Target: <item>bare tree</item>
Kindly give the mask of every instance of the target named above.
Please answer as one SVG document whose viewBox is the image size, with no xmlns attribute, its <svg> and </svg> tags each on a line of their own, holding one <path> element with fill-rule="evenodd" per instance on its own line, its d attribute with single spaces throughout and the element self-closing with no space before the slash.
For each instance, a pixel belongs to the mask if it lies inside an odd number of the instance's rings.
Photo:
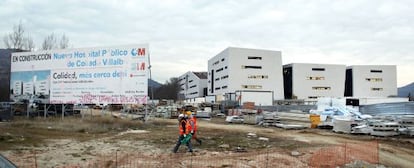
<svg viewBox="0 0 414 168">
<path fill-rule="evenodd" d="M 24 29 L 24 28 L 21 22 L 17 25 L 14 25 L 13 30 L 13 32 L 5 35 L 3 39 L 4 43 L 5 44 L 7 48 L 18 49 L 23 49 L 23 47 L 25 47 Z"/>
<path fill-rule="evenodd" d="M 50 50 L 59 48 L 60 49 L 65 49 L 69 47 L 69 39 L 64 33 L 60 39 L 56 38 L 58 37 L 53 33 L 51 34 L 45 38 L 42 44 L 42 49 L 45 50 Z"/>
<path fill-rule="evenodd" d="M 65 36 L 67 35 L 63 34 L 60 40 L 59 47 L 60 49 L 64 49 L 68 48 L 69 44 L 69 39 Z"/>
<path fill-rule="evenodd" d="M 57 48 L 56 45 L 57 40 L 53 32 L 52 34 L 51 34 L 45 38 L 42 44 L 42 49 L 45 50 L 51 50 Z"/>
<path fill-rule="evenodd" d="M 35 46 L 33 39 L 28 35 L 26 39 L 25 38 L 26 44 L 26 49 L 32 51 L 34 50 Z"/>
</svg>

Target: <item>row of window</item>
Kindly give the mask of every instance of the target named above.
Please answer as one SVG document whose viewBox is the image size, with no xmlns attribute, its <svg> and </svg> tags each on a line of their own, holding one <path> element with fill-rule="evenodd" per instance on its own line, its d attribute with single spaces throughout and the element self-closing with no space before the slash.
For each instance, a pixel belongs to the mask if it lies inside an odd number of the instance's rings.
<svg viewBox="0 0 414 168">
<path fill-rule="evenodd" d="M 214 61 L 213 66 L 219 64 L 220 61 L 219 60 L 215 62 Z M 224 62 L 225 58 L 223 58 L 222 57 L 221 62 Z"/>
<path fill-rule="evenodd" d="M 312 71 L 325 71 L 325 68 L 312 68 Z"/>
<path fill-rule="evenodd" d="M 262 60 L 262 57 L 256 56 L 248 56 L 248 59 L 251 60 Z M 219 64 L 220 62 L 219 60 L 215 62 L 214 61 L 213 66 Z M 222 58 L 221 61 L 222 62 L 224 62 L 225 58 Z"/>
<path fill-rule="evenodd" d="M 262 66 L 254 66 L 242 65 L 241 68 L 244 69 L 262 69 Z"/>
<path fill-rule="evenodd" d="M 383 88 L 371 88 L 371 91 L 383 91 Z"/>
<path fill-rule="evenodd" d="M 193 88 L 197 87 L 197 85 L 193 85 L 188 88 Z M 181 90 L 185 90 L 182 86 L 181 88 L 180 86 Z M 180 85 L 181 86 L 184 84 Z"/>
<path fill-rule="evenodd" d="M 249 74 L 248 79 L 268 79 L 268 75 L 250 75 Z M 227 75 L 225 75 L 219 78 L 215 78 L 215 81 L 224 80 L 222 79 L 226 79 L 230 76 Z M 210 83 L 210 81 L 207 82 Z"/>
<path fill-rule="evenodd" d="M 262 89 L 262 85 L 241 85 L 242 88 L 247 89 Z"/>
<path fill-rule="evenodd" d="M 220 87 L 216 87 L 215 90 L 225 89 L 229 87 L 225 85 L 225 86 Z"/>
<path fill-rule="evenodd" d="M 249 59 L 262 60 L 262 57 L 254 56 L 248 56 L 248 60 Z"/>
<path fill-rule="evenodd" d="M 321 96 L 308 96 L 309 99 L 316 99 L 320 97 L 323 97 Z"/>
<path fill-rule="evenodd" d="M 198 94 L 198 92 L 197 92 L 193 92 L 188 94 L 193 95 Z"/>
<path fill-rule="evenodd" d="M 371 73 L 382 73 L 382 70 L 370 70 Z"/>
<path fill-rule="evenodd" d="M 268 75 L 249 75 L 248 78 L 251 79 L 268 79 Z"/>
<path fill-rule="evenodd" d="M 366 81 L 371 82 L 381 82 L 384 80 L 381 78 L 366 78 Z"/>
<path fill-rule="evenodd" d="M 308 80 L 325 80 L 325 77 L 318 76 L 314 77 L 309 76 L 305 78 Z"/>
<path fill-rule="evenodd" d="M 312 87 L 313 90 L 331 90 L 331 87 Z"/>
</svg>

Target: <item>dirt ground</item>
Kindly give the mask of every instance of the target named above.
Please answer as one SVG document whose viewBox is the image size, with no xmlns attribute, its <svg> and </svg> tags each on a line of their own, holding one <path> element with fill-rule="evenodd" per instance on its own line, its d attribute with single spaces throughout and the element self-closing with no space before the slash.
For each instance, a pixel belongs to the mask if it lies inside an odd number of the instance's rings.
<svg viewBox="0 0 414 168">
<path fill-rule="evenodd" d="M 205 120 L 199 119 L 199 128 L 198 137 L 202 139 L 203 144 L 192 143 L 195 151 L 192 155 L 186 151 L 186 146 L 181 146 L 179 152 L 174 155 L 171 151 L 178 137 L 177 119 L 151 119 L 145 123 L 139 120 L 124 119 L 114 118 L 110 116 L 98 116 L 82 118 L 78 117 L 54 118 L 16 118 L 11 122 L 0 123 L 0 153 L 20 167 L 161 167 L 334 167 L 338 166 L 347 167 L 375 167 L 379 165 L 386 167 L 414 167 L 414 142 L 412 137 L 375 137 L 364 135 L 351 135 L 334 133 L 330 130 L 316 129 L 292 130 L 285 130 L 278 128 L 267 128 L 251 125 L 229 124 L 225 123 L 223 118 L 215 118 L 211 120 Z M 334 160 L 336 162 L 332 164 L 328 163 Z"/>
</svg>

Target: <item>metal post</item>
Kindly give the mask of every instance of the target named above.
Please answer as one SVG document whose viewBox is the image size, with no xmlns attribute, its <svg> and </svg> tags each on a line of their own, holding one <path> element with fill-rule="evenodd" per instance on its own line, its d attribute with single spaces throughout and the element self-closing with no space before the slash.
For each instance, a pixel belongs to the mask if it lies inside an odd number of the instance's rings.
<svg viewBox="0 0 414 168">
<path fill-rule="evenodd" d="M 45 103 L 44 106 L 44 118 L 46 118 L 47 109 L 45 108 L 47 107 Z"/>
<path fill-rule="evenodd" d="M 37 168 L 37 164 L 36 151 L 34 149 L 34 156 L 35 168 Z"/>
<path fill-rule="evenodd" d="M 62 121 L 64 118 L 64 114 L 65 108 L 64 104 L 62 104 Z"/>
<path fill-rule="evenodd" d="M 149 78 L 151 82 L 152 80 L 151 66 L 150 57 L 150 53 L 148 53 L 148 62 Z M 145 108 L 144 122 L 146 122 L 148 113 L 148 103 L 147 101 Z M 150 86 L 151 94 L 151 99 L 149 100 L 153 100 L 154 98 L 154 94 L 152 85 Z M 152 102 L 153 104 L 153 101 Z"/>
<path fill-rule="evenodd" d="M 26 110 L 27 114 L 27 118 L 29 118 L 29 114 L 30 106 L 30 100 L 27 105 L 27 109 Z"/>
</svg>

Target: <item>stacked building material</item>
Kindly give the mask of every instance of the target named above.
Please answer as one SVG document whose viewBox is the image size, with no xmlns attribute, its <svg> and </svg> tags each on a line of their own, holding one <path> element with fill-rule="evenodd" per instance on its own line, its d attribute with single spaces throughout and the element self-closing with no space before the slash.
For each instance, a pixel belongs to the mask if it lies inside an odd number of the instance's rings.
<svg viewBox="0 0 414 168">
<path fill-rule="evenodd" d="M 263 118 L 262 125 L 266 127 L 271 126 L 276 126 L 276 124 L 280 123 L 280 119 L 279 118 L 276 114 L 277 113 L 265 112 L 267 113 L 263 113 Z"/>
<path fill-rule="evenodd" d="M 255 107 L 255 103 L 253 102 L 244 102 L 243 105 L 243 109 L 254 109 Z"/>
</svg>

